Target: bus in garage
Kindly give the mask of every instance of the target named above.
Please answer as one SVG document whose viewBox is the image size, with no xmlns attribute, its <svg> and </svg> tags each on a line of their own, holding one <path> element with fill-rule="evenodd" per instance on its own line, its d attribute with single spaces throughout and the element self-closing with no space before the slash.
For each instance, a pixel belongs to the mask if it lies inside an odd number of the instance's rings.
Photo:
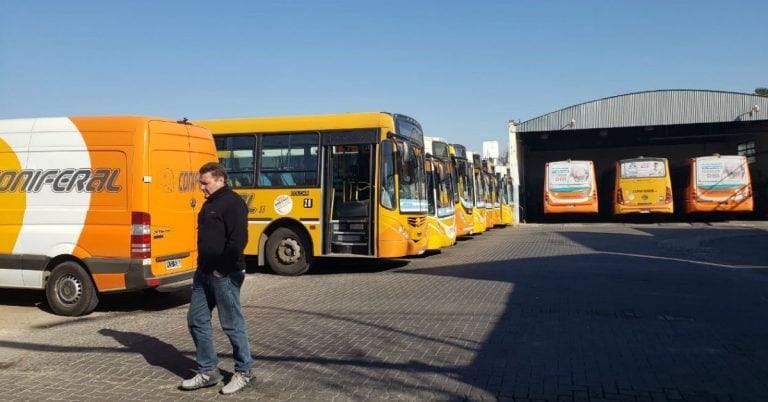
<svg viewBox="0 0 768 402">
<path fill-rule="evenodd" d="M 674 207 L 668 159 L 659 157 L 641 157 L 620 160 L 615 163 L 614 214 L 651 213 L 661 213 L 670 214 L 674 213 Z"/>
<path fill-rule="evenodd" d="M 598 213 L 598 197 L 594 163 L 589 160 L 566 160 L 549 162 L 545 164 L 544 192 L 544 214 L 563 213 Z"/>
<path fill-rule="evenodd" d="M 746 156 L 734 155 L 716 155 L 695 157 L 688 160 L 686 168 L 687 180 L 687 186 L 684 194 L 686 213 L 705 212 L 752 212 L 754 204 L 749 168 Z"/>
</svg>

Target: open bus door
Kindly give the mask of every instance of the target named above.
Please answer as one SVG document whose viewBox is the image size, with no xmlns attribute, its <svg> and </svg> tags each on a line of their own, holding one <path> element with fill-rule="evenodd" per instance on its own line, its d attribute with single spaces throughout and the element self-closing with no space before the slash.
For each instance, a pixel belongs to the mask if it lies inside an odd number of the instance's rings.
<svg viewBox="0 0 768 402">
<path fill-rule="evenodd" d="M 324 195 L 325 204 L 324 215 L 328 224 L 324 225 L 324 252 L 328 255 L 350 255 L 373 256 L 375 251 L 373 242 L 374 214 L 375 201 L 373 195 L 375 163 L 374 143 L 358 144 L 324 145 L 325 160 Z"/>
</svg>

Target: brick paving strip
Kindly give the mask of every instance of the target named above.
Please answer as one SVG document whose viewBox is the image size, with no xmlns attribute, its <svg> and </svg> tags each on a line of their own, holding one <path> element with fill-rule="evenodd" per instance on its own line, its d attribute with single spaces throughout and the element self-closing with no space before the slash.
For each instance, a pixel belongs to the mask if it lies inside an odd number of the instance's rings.
<svg viewBox="0 0 768 402">
<path fill-rule="evenodd" d="M 259 272 L 249 275 L 242 292 L 255 360 L 256 385 L 236 396 L 217 396 L 218 387 L 192 392 L 178 391 L 177 384 L 194 366 L 194 348 L 185 326 L 185 294 L 143 300 L 141 294 L 109 296 L 95 314 L 75 319 L 50 316 L 49 322 L 33 322 L 21 332 L 0 331 L 0 399 L 5 400 L 208 400 L 212 399 L 317 401 L 332 400 L 710 401 L 768 401 L 767 259 L 763 258 L 768 240 L 768 226 L 760 221 L 699 227 L 695 225 L 536 225 L 492 230 L 432 256 L 387 262 L 365 261 L 324 261 L 305 277 L 286 278 Z M 225 336 L 216 330 L 222 369 L 231 372 L 232 362 Z"/>
</svg>

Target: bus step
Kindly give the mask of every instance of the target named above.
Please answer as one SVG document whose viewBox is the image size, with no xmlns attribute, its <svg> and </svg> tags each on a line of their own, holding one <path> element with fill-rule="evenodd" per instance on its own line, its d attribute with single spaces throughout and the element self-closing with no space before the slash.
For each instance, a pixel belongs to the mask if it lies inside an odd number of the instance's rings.
<svg viewBox="0 0 768 402">
<path fill-rule="evenodd" d="M 335 242 L 331 244 L 331 253 L 337 254 L 369 255 L 368 246 L 367 244 L 361 244 L 339 243 L 335 243 Z"/>
<path fill-rule="evenodd" d="M 331 241 L 333 243 L 360 244 L 368 244 L 368 237 L 366 233 L 354 232 L 335 232 L 332 234 Z"/>
<path fill-rule="evenodd" d="M 342 232 L 353 231 L 362 232 L 367 230 L 368 226 L 368 222 L 333 222 L 331 225 L 332 230 L 335 232 Z"/>
</svg>

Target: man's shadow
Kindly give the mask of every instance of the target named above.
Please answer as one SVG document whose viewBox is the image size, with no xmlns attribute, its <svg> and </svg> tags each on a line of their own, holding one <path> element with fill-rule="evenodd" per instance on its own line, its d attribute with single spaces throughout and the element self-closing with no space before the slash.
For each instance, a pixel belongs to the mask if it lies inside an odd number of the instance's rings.
<svg viewBox="0 0 768 402">
<path fill-rule="evenodd" d="M 196 362 L 177 349 L 176 347 L 157 338 L 134 332 L 124 332 L 105 328 L 98 331 L 102 335 L 112 337 L 127 348 L 129 352 L 134 353 L 141 354 L 149 365 L 161 367 L 182 378 L 191 370 L 196 367 Z"/>
</svg>

